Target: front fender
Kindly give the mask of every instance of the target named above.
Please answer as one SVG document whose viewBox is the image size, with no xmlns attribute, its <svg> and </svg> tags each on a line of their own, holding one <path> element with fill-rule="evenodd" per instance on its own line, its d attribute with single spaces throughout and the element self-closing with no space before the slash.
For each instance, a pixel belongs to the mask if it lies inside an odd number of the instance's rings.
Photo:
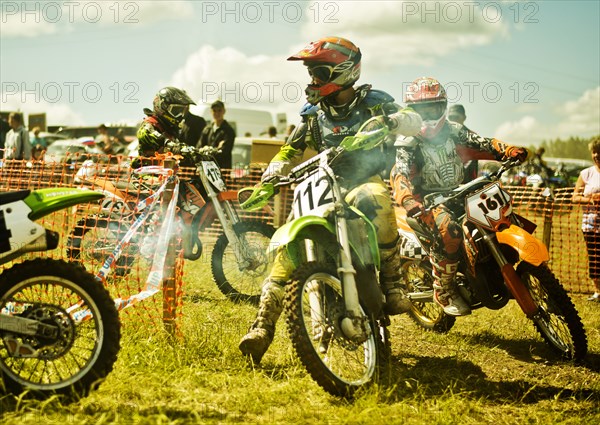
<svg viewBox="0 0 600 425">
<path fill-rule="evenodd" d="M 294 220 L 283 225 L 277 229 L 271 239 L 267 253 L 269 256 L 274 254 L 277 249 L 281 247 L 287 246 L 290 242 L 294 241 L 302 230 L 310 226 L 322 227 L 332 234 L 335 234 L 334 226 L 323 217 L 307 215 Z"/>
<path fill-rule="evenodd" d="M 521 259 L 533 265 L 537 266 L 549 260 L 549 255 L 547 247 L 542 242 L 520 227 L 512 224 L 509 228 L 497 233 L 496 236 L 499 243 L 509 245 L 517 251 Z"/>
</svg>

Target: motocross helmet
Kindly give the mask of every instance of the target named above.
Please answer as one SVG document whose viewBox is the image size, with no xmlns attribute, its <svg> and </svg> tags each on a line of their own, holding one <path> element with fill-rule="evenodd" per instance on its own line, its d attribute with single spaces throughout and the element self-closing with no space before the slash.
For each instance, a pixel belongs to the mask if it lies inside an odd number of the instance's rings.
<svg viewBox="0 0 600 425">
<path fill-rule="evenodd" d="M 360 49 L 347 39 L 336 37 L 325 37 L 311 43 L 306 47 L 288 58 L 288 60 L 302 60 L 307 68 L 312 81 L 305 90 L 308 102 L 314 105 L 318 104 L 321 100 L 340 91 L 353 86 L 360 76 L 361 62 L 361 54 Z"/>
<path fill-rule="evenodd" d="M 174 87 L 165 87 L 157 93 L 153 101 L 153 111 L 156 116 L 165 120 L 172 126 L 177 127 L 182 121 L 191 104 L 195 105 L 195 102 L 189 97 L 185 91 Z"/>
<path fill-rule="evenodd" d="M 446 92 L 442 85 L 436 79 L 428 77 L 421 77 L 416 79 L 409 85 L 405 98 L 405 103 L 421 116 L 422 122 L 421 135 L 426 138 L 432 138 L 436 136 L 444 126 L 446 120 L 447 98 Z"/>
</svg>

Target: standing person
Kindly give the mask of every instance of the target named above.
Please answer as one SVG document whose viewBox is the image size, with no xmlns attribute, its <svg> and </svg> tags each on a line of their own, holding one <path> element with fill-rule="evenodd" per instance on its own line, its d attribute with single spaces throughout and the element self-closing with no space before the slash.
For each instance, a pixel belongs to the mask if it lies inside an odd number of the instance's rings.
<svg viewBox="0 0 600 425">
<path fill-rule="evenodd" d="M 464 173 L 463 183 L 469 182 L 478 177 L 478 161 L 475 159 L 463 159 Z M 460 104 L 456 104 L 451 106 L 448 110 L 448 120 L 459 124 L 464 125 L 466 119 L 466 115 L 464 106 Z M 458 152 L 461 159 L 464 158 L 465 154 L 459 148 Z"/>
<path fill-rule="evenodd" d="M 581 171 L 577 181 L 571 202 L 583 204 L 583 212 L 582 229 L 588 253 L 589 275 L 594 284 L 595 290 L 594 294 L 588 299 L 589 301 L 600 302 L 600 136 L 597 136 L 590 141 L 589 147 L 594 165 Z"/>
<path fill-rule="evenodd" d="M 294 124 L 291 124 L 287 126 L 286 131 L 285 137 L 284 138 L 286 142 L 290 136 L 294 131 L 296 127 Z"/>
<path fill-rule="evenodd" d="M 181 128 L 181 138 L 187 145 L 195 147 L 198 143 L 200 139 L 201 135 L 203 131 L 206 126 L 206 122 L 204 118 L 193 114 L 188 110 L 185 115 Z"/>
<path fill-rule="evenodd" d="M 7 132 L 5 143 L 5 152 L 4 159 L 25 160 L 31 160 L 31 153 L 32 149 L 27 129 L 23 126 L 23 117 L 21 113 L 14 112 L 9 114 L 8 123 L 11 129 Z"/>
<path fill-rule="evenodd" d="M 43 150 L 44 152 L 47 148 L 47 143 L 45 139 L 39 136 L 41 131 L 40 127 L 37 126 L 32 129 L 33 137 L 31 140 L 32 152 L 32 157 L 37 160 L 37 159 L 41 159 Z"/>
<path fill-rule="evenodd" d="M 455 279 L 462 240 L 462 229 L 454 216 L 442 206 L 425 213 L 421 202 L 427 193 L 453 190 L 462 183 L 464 170 L 456 148 L 460 146 L 473 151 L 486 153 L 490 159 L 499 160 L 510 157 L 516 158 L 522 162 L 527 158 L 527 152 L 525 148 L 508 145 L 496 139 L 482 137 L 460 124 L 451 122 L 446 119 L 447 98 L 444 88 L 435 78 L 417 78 L 408 88 L 405 100 L 408 106 L 414 109 L 424 121 L 421 131 L 418 135 L 397 141 L 396 163 L 391 175 L 395 201 L 406 209 L 408 217 L 421 213 L 418 219 L 433 235 L 430 259 L 433 267 L 434 285 L 434 301 L 444 308 L 446 314 L 457 316 L 470 314 L 470 307 L 456 291 Z"/>
<path fill-rule="evenodd" d="M 274 139 L 278 138 L 277 137 L 277 130 L 275 126 L 270 126 L 268 129 L 267 133 L 269 138 Z"/>
<path fill-rule="evenodd" d="M 0 159 L 3 158 L 4 154 L 5 144 L 7 132 L 10 131 L 10 126 L 6 120 L 2 117 L 0 117 Z"/>
<path fill-rule="evenodd" d="M 234 130 L 228 122 L 223 118 L 226 112 L 224 103 L 220 99 L 211 104 L 211 110 L 213 122 L 203 130 L 198 147 L 209 146 L 222 150 L 222 152 L 214 156 L 221 168 L 228 169 L 232 169 L 232 151 L 236 135 Z"/>
<path fill-rule="evenodd" d="M 139 141 L 138 153 L 142 160 L 135 161 L 134 168 L 145 162 L 144 158 L 148 158 L 152 157 L 157 153 L 163 153 L 166 142 L 179 138 L 180 134 L 180 125 L 184 118 L 185 114 L 189 109 L 189 105 L 195 104 L 185 91 L 178 88 L 168 86 L 158 91 L 153 100 L 153 110 L 144 107 L 143 111 L 146 116 L 137 132 L 138 141 Z"/>
<path fill-rule="evenodd" d="M 111 136 L 109 136 L 107 127 L 103 124 L 100 124 L 97 129 L 98 134 L 95 139 L 96 144 L 105 154 L 110 155 L 114 153 L 113 144 L 113 140 Z"/>
<path fill-rule="evenodd" d="M 305 110 L 316 104 L 320 107 L 316 115 L 312 115 L 299 124 L 269 165 L 262 177 L 263 182 L 273 181 L 288 174 L 292 167 L 301 162 L 304 150 L 308 147 L 320 152 L 330 147 L 339 145 L 345 137 L 355 135 L 362 124 L 376 115 L 396 133 L 411 135 L 419 132 L 421 120 L 417 114 L 410 110 L 400 110 L 390 95 L 381 91 L 373 90 L 369 84 L 353 87 L 360 75 L 361 65 L 361 52 L 351 41 L 337 37 L 326 37 L 312 43 L 287 60 L 302 61 L 312 81 L 305 90 L 309 104 Z M 338 174 L 345 179 L 346 201 L 365 213 L 375 226 L 381 255 L 380 281 L 386 296 L 386 313 L 399 314 L 406 311 L 410 305 L 399 285 L 400 258 L 397 245 L 398 234 L 393 206 L 389 191 L 380 174 L 386 163 L 383 148 L 348 153 Z M 270 275 L 264 280 L 257 316 L 249 331 L 240 342 L 239 348 L 244 356 L 249 356 L 255 363 L 259 363 L 272 341 L 276 323 L 282 311 L 284 288 L 293 269 L 283 251 L 278 251 Z"/>
</svg>

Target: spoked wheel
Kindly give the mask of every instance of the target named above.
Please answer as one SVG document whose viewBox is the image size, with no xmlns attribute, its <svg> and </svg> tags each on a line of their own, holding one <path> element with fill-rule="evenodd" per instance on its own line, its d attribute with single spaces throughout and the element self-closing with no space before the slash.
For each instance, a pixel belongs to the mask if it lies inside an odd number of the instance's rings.
<svg viewBox="0 0 600 425">
<path fill-rule="evenodd" d="M 120 240 L 128 230 L 130 223 L 113 220 L 103 216 L 95 216 L 81 219 L 74 228 L 68 238 L 67 245 L 67 258 L 79 261 L 96 271 L 100 269 L 104 262 L 113 251 Z M 128 245 L 117 261 L 115 272 L 116 276 L 125 276 L 131 271 L 131 267 L 135 261 L 138 248 L 135 243 Z"/>
<path fill-rule="evenodd" d="M 529 290 L 536 304 L 539 308 L 539 313 L 532 319 L 536 328 L 546 342 L 565 359 L 578 361 L 583 359 L 587 352 L 587 340 L 584 328 L 580 318 L 570 298 L 560 283 L 546 265 L 534 266 L 528 263 L 523 262 L 517 267 L 517 272 Z"/>
<path fill-rule="evenodd" d="M 37 259 L 16 265 L 0 274 L 0 314 L 30 319 L 45 325 L 44 333 L 39 330 L 36 335 L 25 335 L 15 331 L 0 331 L 0 373 L 8 390 L 16 394 L 28 389 L 36 396 L 47 397 L 53 394 L 64 394 L 68 396 L 85 396 L 111 371 L 116 360 L 120 341 L 120 324 L 115 306 L 106 289 L 79 265 L 58 260 Z"/>
<path fill-rule="evenodd" d="M 363 309 L 366 319 L 367 337 L 365 341 L 359 342 L 350 341 L 343 333 L 340 326 L 345 314 L 345 308 L 342 296 L 341 282 L 334 267 L 329 264 L 311 262 L 299 266 L 292 275 L 291 282 L 286 291 L 285 304 L 288 315 L 287 323 L 293 345 L 298 356 L 310 375 L 320 386 L 333 395 L 350 397 L 357 390 L 381 379 L 387 367 L 390 354 L 390 346 L 387 328 L 384 324 L 369 318 L 369 313 Z"/>
<path fill-rule="evenodd" d="M 263 282 L 270 271 L 274 258 L 268 258 L 267 251 L 272 236 L 275 230 L 272 226 L 260 221 L 241 221 L 234 225 L 234 231 L 237 237 L 237 241 L 233 243 L 229 241 L 225 234 L 220 235 L 214 247 L 211 260 L 213 277 L 220 291 L 230 299 L 237 302 L 242 301 L 257 305 L 259 300 Z M 238 262 L 236 255 L 237 243 L 240 244 L 239 251 L 242 256 L 241 262 Z"/>
<path fill-rule="evenodd" d="M 443 308 L 433 301 L 433 281 L 431 267 L 428 262 L 426 263 L 415 261 L 405 261 L 402 266 L 402 273 L 412 304 L 409 314 L 416 324 L 422 328 L 440 333 L 447 333 L 455 324 L 455 317 L 444 314 Z"/>
</svg>

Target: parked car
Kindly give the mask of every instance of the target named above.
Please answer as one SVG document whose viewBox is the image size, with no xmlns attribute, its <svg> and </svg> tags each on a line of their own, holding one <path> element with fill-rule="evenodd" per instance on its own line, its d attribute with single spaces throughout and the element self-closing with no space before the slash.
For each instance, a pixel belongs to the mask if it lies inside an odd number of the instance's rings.
<svg viewBox="0 0 600 425">
<path fill-rule="evenodd" d="M 89 144 L 89 138 L 81 138 L 84 140 L 76 139 L 57 140 L 48 147 L 43 160 L 47 164 L 54 164 L 61 163 L 65 164 L 82 163 L 83 161 L 104 155 L 100 150 L 93 145 Z"/>
</svg>

